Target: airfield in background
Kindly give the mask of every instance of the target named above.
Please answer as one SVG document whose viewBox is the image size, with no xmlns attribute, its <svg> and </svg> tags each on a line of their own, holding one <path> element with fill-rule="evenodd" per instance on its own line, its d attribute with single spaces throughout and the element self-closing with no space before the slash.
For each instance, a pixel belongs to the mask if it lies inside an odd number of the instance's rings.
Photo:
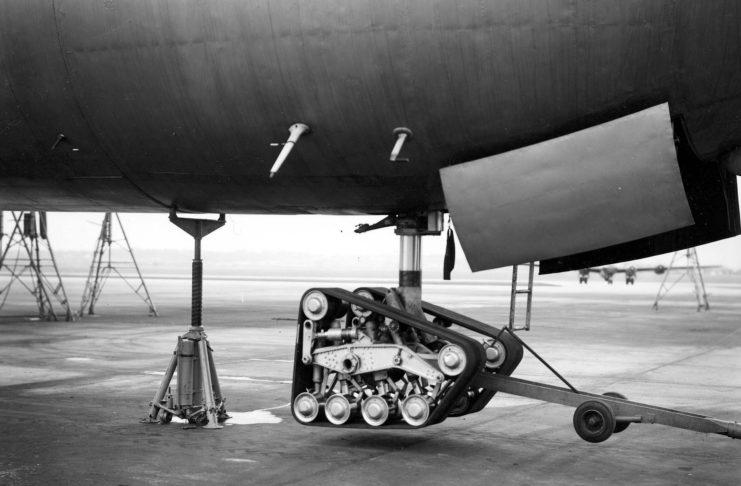
<svg viewBox="0 0 741 486">
<path fill-rule="evenodd" d="M 0 441 L 0 482 L 16 486 L 36 484 L 341 484 L 395 484 L 412 475 L 420 484 L 649 484 L 734 485 L 741 472 L 741 441 L 660 426 L 634 425 L 601 444 L 587 444 L 573 432 L 571 408 L 503 395 L 497 396 L 484 411 L 418 430 L 355 430 L 301 426 L 294 421 L 288 408 L 297 311 L 302 292 L 316 286 L 394 285 L 393 275 L 376 279 L 245 277 L 241 268 L 228 272 L 211 258 L 204 284 L 204 321 L 232 419 L 221 431 L 187 430 L 175 422 L 166 426 L 141 424 L 179 335 L 187 331 L 190 315 L 190 282 L 187 277 L 163 278 L 144 263 L 147 281 L 161 317 L 147 317 L 147 308 L 121 281 L 110 279 L 97 306 L 97 315 L 70 322 L 48 322 L 19 317 L 33 310 L 33 302 L 8 301 L 0 321 L 4 341 L 0 367 L 0 412 L 4 418 L 3 435 L 13 440 Z M 733 420 L 741 420 L 741 327 L 739 321 L 741 283 L 708 276 L 711 311 L 697 313 L 689 286 L 681 283 L 655 312 L 650 308 L 658 282 L 639 280 L 634 287 L 599 280 L 580 286 L 575 273 L 536 279 L 532 331 L 519 334 L 577 388 L 598 393 L 618 391 L 637 401 Z M 445 283 L 431 278 L 424 284 L 424 298 L 492 324 L 503 325 L 509 312 L 509 279 L 506 272 L 498 279 Z M 558 381 L 531 356 L 527 356 L 514 375 L 557 385 Z M 65 277 L 72 302 L 78 301 L 85 277 Z"/>
<path fill-rule="evenodd" d="M 13 485 L 50 484 L 296 484 L 394 484 L 411 475 L 423 484 L 567 484 L 734 484 L 740 474 L 741 441 L 660 426 L 634 425 L 600 445 L 583 442 L 573 430 L 571 408 L 504 395 L 497 396 L 484 411 L 414 431 L 327 429 L 301 426 L 294 421 L 288 408 L 297 312 L 302 293 L 314 287 L 396 286 L 398 242 L 392 231 L 377 232 L 376 250 L 347 246 L 365 237 L 343 231 L 333 234 L 341 244 L 314 244 L 309 230 L 290 252 L 265 232 L 261 248 L 221 248 L 215 234 L 204 240 L 204 321 L 232 419 L 222 431 L 186 430 L 176 422 L 166 426 L 141 424 L 177 339 L 189 326 L 191 248 L 162 240 L 160 248 L 136 244 L 141 235 L 129 237 L 160 317 L 147 316 L 147 306 L 119 279 L 109 278 L 93 315 L 70 322 L 39 321 L 34 299 L 16 284 L 0 312 L 0 330 L 4 338 L 0 369 L 0 411 L 4 418 L 4 434 L 15 440 L 0 442 L 0 482 Z M 698 312 L 693 288 L 686 275 L 660 303 L 658 311 L 651 308 L 663 275 L 640 273 L 635 285 L 626 285 L 617 274 L 613 286 L 594 274 L 587 285 L 579 285 L 577 271 L 535 277 L 532 330 L 519 334 L 577 388 L 598 393 L 617 391 L 636 401 L 732 420 L 741 420 L 741 325 L 741 274 L 731 268 L 712 268 L 703 272 L 711 310 Z M 471 274 L 460 251 L 452 282 L 442 281 L 444 238 L 425 238 L 423 298 L 499 327 L 507 324 L 512 268 Z M 56 256 L 73 311 L 77 312 L 100 226 L 83 221 L 88 230 L 78 229 L 75 247 L 57 249 Z M 532 357 L 527 355 L 514 376 L 558 385 L 558 381 Z M 146 215 L 145 220 L 169 225 L 164 215 Z M 173 241 L 190 241 L 174 227 Z M 523 308 L 519 305 L 516 324 L 522 324 Z M 648 264 L 668 264 L 670 256 Z M 705 253 L 699 248 L 700 263 L 705 264 Z M 114 261 L 126 256 L 118 248 Z M 147 241 L 159 241 L 154 231 Z"/>
</svg>

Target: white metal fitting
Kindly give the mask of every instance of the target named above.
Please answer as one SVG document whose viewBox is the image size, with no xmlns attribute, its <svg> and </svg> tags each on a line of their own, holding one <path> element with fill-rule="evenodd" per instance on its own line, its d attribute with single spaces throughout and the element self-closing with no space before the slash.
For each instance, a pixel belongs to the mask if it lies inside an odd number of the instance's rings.
<svg viewBox="0 0 741 486">
<path fill-rule="evenodd" d="M 396 138 L 396 140 L 390 156 L 390 162 L 407 162 L 410 160 L 407 158 L 398 158 L 400 152 L 404 144 L 407 139 L 411 139 L 412 135 L 412 131 L 405 127 L 401 127 L 393 129 L 393 134 Z"/>
</svg>

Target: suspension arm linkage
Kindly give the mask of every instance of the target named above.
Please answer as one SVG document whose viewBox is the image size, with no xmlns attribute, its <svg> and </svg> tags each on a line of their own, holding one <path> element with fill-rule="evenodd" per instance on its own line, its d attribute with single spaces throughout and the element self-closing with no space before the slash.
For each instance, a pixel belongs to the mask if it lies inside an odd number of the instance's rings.
<svg viewBox="0 0 741 486">
<path fill-rule="evenodd" d="M 480 373 L 473 379 L 473 385 L 500 392 L 570 406 L 577 407 L 590 400 L 596 400 L 607 404 L 612 410 L 617 421 L 660 424 L 690 430 L 706 433 L 715 433 L 741 440 L 741 424 L 676 410 L 658 407 L 604 395 L 593 394 L 584 392 L 575 392 L 568 389 L 506 376 L 484 373 Z"/>
</svg>

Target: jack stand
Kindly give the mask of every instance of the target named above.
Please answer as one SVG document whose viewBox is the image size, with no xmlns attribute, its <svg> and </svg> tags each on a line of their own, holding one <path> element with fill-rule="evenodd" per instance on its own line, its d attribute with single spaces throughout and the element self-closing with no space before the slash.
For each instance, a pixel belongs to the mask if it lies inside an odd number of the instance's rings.
<svg viewBox="0 0 741 486">
<path fill-rule="evenodd" d="M 186 419 L 191 423 L 210 429 L 219 429 L 224 427 L 218 424 L 230 418 L 225 409 L 225 399 L 222 394 L 213 358 L 213 354 L 202 326 L 202 291 L 203 269 L 201 257 L 201 239 L 225 224 L 225 215 L 221 213 L 218 220 L 179 218 L 173 210 L 170 215 L 170 221 L 194 237 L 194 258 L 192 264 L 192 301 L 191 326 L 187 333 L 180 337 L 161 384 L 151 403 L 148 417 L 144 421 L 150 423 L 168 424 L 174 415 Z M 167 392 L 176 369 L 178 369 L 177 388 L 174 394 Z"/>
<path fill-rule="evenodd" d="M 0 290 L 1 297 L 0 308 L 6 303 L 12 283 L 19 282 L 34 298 L 38 308 L 38 318 L 46 320 L 59 320 L 54 301 L 61 307 L 65 320 L 72 321 L 72 313 L 47 233 L 46 212 L 11 212 L 15 224 L 0 257 L 0 273 L 7 271 L 10 275 L 10 280 Z M 2 231 L 3 212 L 0 212 L 0 234 Z M 11 262 L 10 253 L 14 251 L 14 258 Z"/>
<path fill-rule="evenodd" d="M 89 315 L 94 315 L 94 307 L 100 297 L 104 285 L 113 271 L 120 278 L 147 304 L 150 316 L 157 317 L 158 313 L 151 298 L 118 214 L 114 212 L 125 246 L 121 245 L 128 254 L 139 284 L 136 288 L 112 262 L 112 255 L 113 243 L 119 243 L 112 239 L 112 228 L 113 222 L 112 213 L 106 212 L 103 220 L 100 233 L 84 290 L 79 313 L 80 317 L 85 314 L 86 308 Z M 128 263 L 119 260 L 118 264 Z M 103 260 L 107 254 L 107 263 Z"/>
<path fill-rule="evenodd" d="M 667 269 L 652 307 L 653 310 L 658 310 L 658 303 L 672 289 L 686 274 L 693 284 L 695 296 L 697 303 L 697 312 L 709 310 L 709 304 L 703 280 L 701 267 L 698 260 L 696 249 L 693 247 L 685 250 L 686 266 L 675 266 L 675 260 L 680 252 L 675 252 Z M 677 270 L 683 270 L 680 276 L 672 283 L 667 285 L 667 280 L 672 269 Z"/>
</svg>

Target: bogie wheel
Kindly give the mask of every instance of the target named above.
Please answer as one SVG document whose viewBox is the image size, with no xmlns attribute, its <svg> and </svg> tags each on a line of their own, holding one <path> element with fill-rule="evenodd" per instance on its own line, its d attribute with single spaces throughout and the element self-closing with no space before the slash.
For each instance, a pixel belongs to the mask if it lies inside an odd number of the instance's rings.
<svg viewBox="0 0 741 486">
<path fill-rule="evenodd" d="M 615 417 L 610 407 L 603 403 L 598 401 L 587 401 L 577 407 L 573 419 L 573 424 L 576 431 L 579 436 L 586 441 L 593 443 L 603 442 L 611 436 L 615 428 Z"/>
<path fill-rule="evenodd" d="M 631 422 L 623 421 L 616 421 L 615 428 L 613 432 L 615 433 L 619 433 L 627 429 Z M 627 400 L 625 396 L 619 393 L 615 392 L 607 392 L 603 394 L 605 396 Z"/>
</svg>

